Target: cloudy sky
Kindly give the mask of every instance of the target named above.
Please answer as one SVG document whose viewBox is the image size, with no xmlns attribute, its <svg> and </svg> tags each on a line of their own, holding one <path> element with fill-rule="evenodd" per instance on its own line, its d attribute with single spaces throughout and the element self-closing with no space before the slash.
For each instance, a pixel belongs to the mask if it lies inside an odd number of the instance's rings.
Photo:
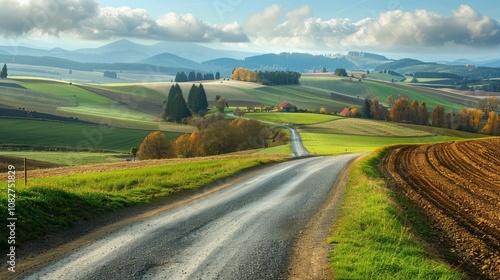
<svg viewBox="0 0 500 280">
<path fill-rule="evenodd" d="M 409 56 L 422 59 L 491 58 L 500 56 L 500 6 L 497 0 L 480 1 L 402 0 L 305 1 L 223 0 L 187 1 L 167 0 L 0 0 L 0 45 L 25 45 L 73 49 L 99 46 L 122 38 L 145 43 L 164 41 L 194 42 L 217 48 L 228 48 L 249 51 L 269 52 L 298 51 L 317 53 L 345 53 L 350 50 L 370 51 L 397 57 Z"/>
</svg>

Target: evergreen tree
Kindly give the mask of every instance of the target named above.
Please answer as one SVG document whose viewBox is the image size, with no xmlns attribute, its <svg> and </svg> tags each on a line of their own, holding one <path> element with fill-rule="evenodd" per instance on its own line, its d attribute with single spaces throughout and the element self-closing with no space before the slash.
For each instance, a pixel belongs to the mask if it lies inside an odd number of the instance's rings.
<svg viewBox="0 0 500 280">
<path fill-rule="evenodd" d="M 207 98 L 206 93 L 202 84 L 200 84 L 198 90 L 199 108 L 198 110 L 204 111 L 208 109 L 208 102 Z"/>
<path fill-rule="evenodd" d="M 3 79 L 7 78 L 8 75 L 7 66 L 5 63 L 0 74 L 0 78 Z"/>
<path fill-rule="evenodd" d="M 215 77 L 216 80 L 219 80 L 221 76 L 220 77 L 220 72 L 216 72 Z"/>
<path fill-rule="evenodd" d="M 371 119 L 372 117 L 371 109 L 372 105 L 372 102 L 369 96 L 367 95 L 364 100 L 364 106 L 363 104 L 362 114 L 364 118 Z"/>
<path fill-rule="evenodd" d="M 188 95 L 187 104 L 189 108 L 193 114 L 197 114 L 200 109 L 199 106 L 199 91 L 198 87 L 194 84 L 193 84 L 190 90 Z"/>
<path fill-rule="evenodd" d="M 196 77 L 196 75 L 194 71 L 191 71 L 188 76 L 188 81 L 195 81 Z"/>
<path fill-rule="evenodd" d="M 168 94 L 164 117 L 168 121 L 181 122 L 185 118 L 192 116 L 192 115 L 188 108 L 185 100 L 183 96 L 182 90 L 178 84 L 174 85 L 176 86 L 172 86 Z"/>
<path fill-rule="evenodd" d="M 196 80 L 200 81 L 203 80 L 203 76 L 199 71 L 196 76 Z"/>
</svg>

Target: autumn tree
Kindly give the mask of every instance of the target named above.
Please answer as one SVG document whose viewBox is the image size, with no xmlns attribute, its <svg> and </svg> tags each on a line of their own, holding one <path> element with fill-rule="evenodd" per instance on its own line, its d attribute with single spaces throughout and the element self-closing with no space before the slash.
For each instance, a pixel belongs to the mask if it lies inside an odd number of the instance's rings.
<svg viewBox="0 0 500 280">
<path fill-rule="evenodd" d="M 180 136 L 176 139 L 175 144 L 176 155 L 186 158 L 199 156 L 203 156 L 202 155 L 199 148 L 201 145 L 201 132 L 196 131 L 190 134 L 184 134 Z"/>
<path fill-rule="evenodd" d="M 444 106 L 438 105 L 433 109 L 432 122 L 432 126 L 437 127 L 445 128 L 446 127 L 445 114 Z"/>
<path fill-rule="evenodd" d="M 217 100 L 216 107 L 219 111 L 220 113 L 224 113 L 224 109 L 226 108 L 227 104 L 227 102 L 225 98 L 221 98 Z"/>
<path fill-rule="evenodd" d="M 397 100 L 396 100 L 395 104 L 392 107 L 390 111 L 390 117 L 393 122 L 405 122 L 409 121 L 410 117 L 410 106 L 408 98 L 401 98 Z"/>
<path fill-rule="evenodd" d="M 498 98 L 495 96 L 492 97 L 484 98 L 479 101 L 476 107 L 478 109 L 486 111 L 484 112 L 489 112 L 494 110 L 498 108 L 500 106 L 500 102 Z"/>
<path fill-rule="evenodd" d="M 461 123 L 459 129 L 463 131 L 474 132 L 478 132 L 480 123 L 483 116 L 484 116 L 484 112 L 482 110 L 473 108 L 463 108 L 459 113 L 461 119 Z"/>
<path fill-rule="evenodd" d="M 421 125 L 429 125 L 429 113 L 427 109 L 426 104 L 424 101 L 422 101 L 419 107 L 418 114 L 418 118 L 417 123 Z"/>
<path fill-rule="evenodd" d="M 500 135 L 499 131 L 500 129 L 500 116 L 496 116 L 494 111 L 491 111 L 488 115 L 488 119 L 486 125 L 482 128 L 481 133 L 489 135 Z"/>
<path fill-rule="evenodd" d="M 238 143 L 233 131 L 231 128 L 228 121 L 224 120 L 220 120 L 211 124 L 204 132 L 202 138 L 202 146 L 203 152 L 207 155 L 216 155 L 234 152 L 239 143 Z"/>
<path fill-rule="evenodd" d="M 167 139 L 164 133 L 160 131 L 156 131 L 151 133 L 144 139 L 139 148 L 138 155 L 141 160 L 156 159 L 169 158 L 173 157 L 175 153 L 174 148 L 172 142 Z"/>
<path fill-rule="evenodd" d="M 414 124 L 418 124 L 420 123 L 419 119 L 419 105 L 417 100 L 415 100 L 411 103 L 409 111 L 409 121 Z"/>
<path fill-rule="evenodd" d="M 379 98 L 378 97 L 374 97 L 373 101 L 372 99 L 372 104 L 370 110 L 371 110 L 371 114 L 373 119 L 380 120 L 381 118 L 380 119 L 381 114 L 381 110 L 380 106 L 381 106 L 379 102 Z"/>
</svg>

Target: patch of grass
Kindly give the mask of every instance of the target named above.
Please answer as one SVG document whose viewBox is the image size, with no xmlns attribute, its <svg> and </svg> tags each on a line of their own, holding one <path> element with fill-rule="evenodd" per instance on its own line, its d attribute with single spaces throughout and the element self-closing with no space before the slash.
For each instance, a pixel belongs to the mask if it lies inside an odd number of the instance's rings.
<svg viewBox="0 0 500 280">
<path fill-rule="evenodd" d="M 26 241 L 34 239 L 48 233 L 53 233 L 61 230 L 79 221 L 91 219 L 99 215 L 134 205 L 148 203 L 154 198 L 163 197 L 184 191 L 198 188 L 252 167 L 263 165 L 271 162 L 282 161 L 285 157 L 263 155 L 263 156 L 238 156 L 220 159 L 208 159 L 193 161 L 188 159 L 184 162 L 177 161 L 167 165 L 95 173 L 64 176 L 30 180 L 27 188 L 19 184 L 16 189 L 16 216 L 21 222 L 16 229 L 19 233 L 17 241 L 21 244 Z M 7 204 L 6 187 L 0 190 L 0 219 L 6 220 L 7 210 Z M 7 247 L 6 241 L 2 241 L 1 246 L 3 250 Z"/>
<path fill-rule="evenodd" d="M 414 232 L 410 229 L 408 219 L 409 213 L 395 203 L 393 198 L 394 194 L 386 187 L 384 181 L 378 177 L 377 165 L 385 153 L 378 151 L 359 162 L 351 170 L 344 200 L 338 220 L 331 236 L 328 241 L 335 246 L 330 255 L 330 259 L 334 270 L 334 279 L 465 279 L 465 276 L 426 251 L 420 240 L 416 238 Z"/>
<path fill-rule="evenodd" d="M 28 165 L 30 160 L 35 160 L 49 162 L 58 164 L 71 166 L 84 165 L 104 163 L 108 163 L 124 161 L 118 156 L 124 156 L 125 154 L 100 153 L 78 152 L 58 152 L 36 151 L 0 151 L 1 155 L 11 156 L 21 158 L 28 158 Z"/>
<path fill-rule="evenodd" d="M 399 137 L 433 136 L 432 134 L 426 131 L 421 130 L 417 127 L 412 128 L 405 126 L 401 126 L 395 123 L 383 121 L 378 121 L 355 118 L 344 118 L 338 120 L 307 126 L 306 130 L 310 131 L 314 130 L 316 132 L 327 132 L 339 134 L 356 135 L 374 136 Z"/>
<path fill-rule="evenodd" d="M 307 113 L 248 113 L 243 117 L 249 118 L 272 122 L 278 123 L 295 124 L 311 124 L 329 121 L 341 118 L 341 117 L 330 115 L 315 114 Z"/>
<path fill-rule="evenodd" d="M 371 136 L 349 135 L 326 133 L 321 133 L 301 132 L 301 137 L 304 145 L 309 152 L 314 155 L 336 155 L 345 153 L 346 148 L 350 152 L 368 152 L 373 151 L 383 146 L 398 144 L 412 144 L 435 143 L 463 139 L 458 137 L 443 136 L 415 137 L 387 137 Z"/>
<path fill-rule="evenodd" d="M 128 152 L 131 146 L 138 146 L 151 131 L 145 130 L 127 129 L 104 126 L 65 123 L 46 121 L 25 120 L 13 119 L 0 119 L 3 135 L 0 139 L 0 144 L 5 145 L 13 144 L 22 145 L 32 145 L 52 147 L 54 146 L 63 147 L 70 147 L 88 149 L 101 149 L 125 152 Z M 167 139 L 176 139 L 180 134 L 178 133 L 166 132 Z"/>
</svg>

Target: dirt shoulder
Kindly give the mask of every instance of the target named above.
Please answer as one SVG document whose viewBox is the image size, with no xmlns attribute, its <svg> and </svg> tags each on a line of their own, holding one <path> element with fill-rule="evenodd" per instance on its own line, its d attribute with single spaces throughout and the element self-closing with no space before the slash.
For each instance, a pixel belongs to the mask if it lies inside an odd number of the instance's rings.
<svg viewBox="0 0 500 280">
<path fill-rule="evenodd" d="M 289 269 L 289 279 L 295 280 L 316 279 L 333 279 L 333 270 L 328 256 L 334 247 L 326 242 L 337 219 L 337 215 L 343 199 L 350 169 L 360 159 L 358 158 L 350 162 L 342 171 L 338 178 L 339 179 L 331 190 L 326 199 L 317 213 L 310 221 L 299 237 L 294 247 Z"/>
</svg>

